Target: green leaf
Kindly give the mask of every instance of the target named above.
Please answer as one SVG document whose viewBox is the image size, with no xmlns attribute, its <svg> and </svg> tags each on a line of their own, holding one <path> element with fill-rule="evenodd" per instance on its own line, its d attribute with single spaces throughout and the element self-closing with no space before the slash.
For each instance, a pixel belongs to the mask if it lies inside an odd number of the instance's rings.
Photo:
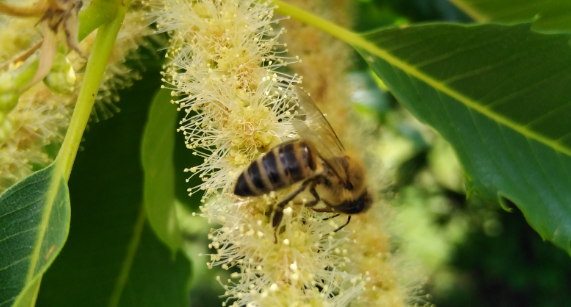
<svg viewBox="0 0 571 307">
<path fill-rule="evenodd" d="M 510 26 L 490 25 L 465 26 L 449 24 L 432 24 L 382 30 L 364 36 L 365 41 L 356 40 L 356 48 L 399 100 L 419 119 L 437 130 L 454 148 L 464 168 L 469 189 L 505 204 L 507 198 L 521 209 L 530 225 L 545 239 L 571 253 L 571 98 L 571 50 L 568 43 L 571 36 L 542 34 L 531 30 L 529 23 Z"/>
<path fill-rule="evenodd" d="M 142 80 L 135 83 L 133 87 L 122 92 L 121 114 L 92 126 L 86 133 L 82 146 L 84 150 L 78 153 L 69 185 L 73 201 L 70 236 L 63 250 L 43 279 L 36 306 L 59 307 L 112 307 L 117 306 L 158 307 L 185 307 L 189 305 L 188 289 L 190 274 L 190 263 L 180 251 L 175 254 L 155 235 L 148 221 L 143 204 L 143 170 L 139 159 L 140 154 L 142 134 L 148 114 L 151 97 L 160 86 L 158 70 L 148 70 Z"/>
<path fill-rule="evenodd" d="M 172 97 L 169 90 L 160 90 L 154 98 L 150 108 L 149 117 L 143 134 L 142 159 L 144 174 L 144 202 L 151 226 L 159 238 L 169 246 L 173 252 L 177 251 L 182 243 L 182 235 L 177 220 L 175 204 L 175 173 L 173 161 L 177 114 L 176 106 L 170 103 Z"/>
<path fill-rule="evenodd" d="M 535 18 L 536 20 L 533 25 L 532 29 L 543 31 L 558 31 L 571 32 L 571 1 L 567 0 L 496 0 L 492 1 L 476 0 L 448 0 L 476 20 L 482 22 L 496 21 L 507 22 L 528 21 Z"/>
<path fill-rule="evenodd" d="M 90 2 L 89 6 L 79 12 L 79 21 L 78 40 L 81 41 L 92 32 L 100 26 L 113 20 L 117 16 L 119 5 L 125 6 L 124 2 L 121 4 L 121 0 L 95 0 Z"/>
<path fill-rule="evenodd" d="M 0 195 L 0 252 L 0 280 L 3 284 L 0 288 L 0 306 L 33 306 L 42 275 L 52 263 L 61 250 L 67 238 L 69 228 L 70 208 L 68 189 L 64 177 L 57 170 L 55 163 L 48 167 L 26 178 Z"/>
</svg>

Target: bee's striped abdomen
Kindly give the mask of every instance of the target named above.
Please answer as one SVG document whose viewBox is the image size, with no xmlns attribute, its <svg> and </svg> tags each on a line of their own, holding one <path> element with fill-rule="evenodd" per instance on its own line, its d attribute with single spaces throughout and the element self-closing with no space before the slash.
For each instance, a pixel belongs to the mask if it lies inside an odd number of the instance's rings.
<svg viewBox="0 0 571 307">
<path fill-rule="evenodd" d="M 261 158 L 263 168 L 265 171 L 269 181 L 272 187 L 279 187 L 283 180 L 283 176 L 280 172 L 278 167 L 282 168 L 279 163 L 278 165 L 277 156 L 272 149 L 270 152 Z"/>
<path fill-rule="evenodd" d="M 290 185 L 305 178 L 303 171 L 303 164 L 305 164 L 300 154 L 301 150 L 306 149 L 305 144 L 300 142 L 301 143 L 289 143 L 279 148 L 279 156 L 282 167 L 285 173 L 284 182 L 285 180 L 287 185 Z"/>
<path fill-rule="evenodd" d="M 274 147 L 265 155 L 259 158 L 250 165 L 239 177 L 233 193 L 240 196 L 257 196 L 281 189 L 308 178 L 314 176 L 317 166 L 316 156 L 307 144 L 302 141 L 294 141 L 281 144 Z"/>
</svg>

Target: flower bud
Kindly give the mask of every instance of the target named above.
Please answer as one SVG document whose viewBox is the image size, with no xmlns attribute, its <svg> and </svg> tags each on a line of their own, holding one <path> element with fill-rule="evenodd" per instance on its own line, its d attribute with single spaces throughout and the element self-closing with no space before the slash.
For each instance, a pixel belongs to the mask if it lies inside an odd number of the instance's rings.
<svg viewBox="0 0 571 307">
<path fill-rule="evenodd" d="M 17 88 L 14 76 L 8 72 L 0 72 L 0 112 L 9 113 L 16 105 L 18 101 L 19 97 L 17 92 Z"/>
<path fill-rule="evenodd" d="M 44 83 L 52 92 L 60 94 L 64 94 L 69 93 L 73 91 L 76 79 L 75 72 L 70 62 L 65 55 L 59 53 L 56 58 L 48 75 L 44 79 Z"/>
<path fill-rule="evenodd" d="M 0 112 L 0 145 L 4 143 L 10 136 L 12 132 L 13 128 L 13 125 L 11 121 L 7 118 L 5 114 Z"/>
</svg>

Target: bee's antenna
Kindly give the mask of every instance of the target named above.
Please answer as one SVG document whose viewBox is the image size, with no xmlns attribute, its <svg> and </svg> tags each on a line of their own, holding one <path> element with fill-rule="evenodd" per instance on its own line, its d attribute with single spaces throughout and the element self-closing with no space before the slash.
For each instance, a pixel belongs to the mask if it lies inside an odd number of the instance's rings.
<svg viewBox="0 0 571 307">
<path fill-rule="evenodd" d="M 333 231 L 336 232 L 337 232 L 342 229 L 349 224 L 349 223 L 351 219 L 351 215 L 349 215 L 346 223 L 343 225 L 339 227 L 335 230 Z"/>
</svg>

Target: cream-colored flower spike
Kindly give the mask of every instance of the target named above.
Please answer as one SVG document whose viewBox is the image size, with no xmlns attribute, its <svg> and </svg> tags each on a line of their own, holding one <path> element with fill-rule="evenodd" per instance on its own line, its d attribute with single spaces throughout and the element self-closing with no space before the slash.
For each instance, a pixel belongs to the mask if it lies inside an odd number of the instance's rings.
<svg viewBox="0 0 571 307">
<path fill-rule="evenodd" d="M 239 199 L 230 193 L 238 175 L 255 159 L 275 145 L 296 137 L 291 121 L 295 103 L 292 85 L 301 83 L 301 78 L 283 73 L 278 69 L 300 60 L 283 56 L 286 46 L 277 41 L 283 30 L 279 30 L 273 17 L 273 7 L 266 2 L 247 0 L 242 1 L 214 0 L 192 1 L 167 0 L 152 3 L 154 17 L 160 29 L 171 34 L 171 46 L 167 54 L 170 61 L 164 70 L 164 80 L 178 100 L 174 101 L 186 113 L 179 129 L 186 136 L 186 145 L 194 154 L 204 158 L 204 163 L 186 170 L 204 180 L 201 185 L 189 189 L 190 194 L 199 189 L 205 190 L 201 215 L 220 227 L 210 232 L 211 246 L 218 251 L 210 257 L 209 266 L 221 265 L 225 270 L 236 266 L 240 272 L 232 274 L 230 280 L 220 280 L 228 298 L 224 305 L 241 306 L 346 306 L 363 291 L 363 282 L 360 276 L 346 273 L 344 268 L 349 261 L 348 252 L 340 246 L 347 240 L 344 231 L 333 236 L 332 231 L 345 222 L 345 216 L 337 220 L 295 204 L 285 209 L 281 230 L 278 234 L 278 243 L 274 245 L 274 231 L 270 219 L 273 205 L 288 193 L 287 189 L 264 197 Z"/>
<path fill-rule="evenodd" d="M 157 14 L 159 28 L 172 34 L 172 45 L 167 55 L 171 60 L 164 70 L 165 81 L 170 84 L 174 96 L 182 96 L 176 103 L 187 113 L 179 130 L 185 134 L 187 148 L 194 150 L 193 154 L 204 157 L 204 164 L 185 170 L 199 176 L 205 183 L 191 189 L 191 193 L 199 189 L 206 190 L 205 197 L 217 191 L 227 192 L 238 173 L 256 157 L 271 147 L 293 136 L 293 129 L 290 123 L 293 92 L 290 85 L 300 82 L 299 78 L 282 73 L 277 69 L 298 60 L 281 56 L 286 50 L 276 41 L 282 30 L 273 29 L 273 9 L 266 3 L 262 4 L 254 1 L 175 1 L 167 0 L 164 4 L 162 15 Z"/>
</svg>

